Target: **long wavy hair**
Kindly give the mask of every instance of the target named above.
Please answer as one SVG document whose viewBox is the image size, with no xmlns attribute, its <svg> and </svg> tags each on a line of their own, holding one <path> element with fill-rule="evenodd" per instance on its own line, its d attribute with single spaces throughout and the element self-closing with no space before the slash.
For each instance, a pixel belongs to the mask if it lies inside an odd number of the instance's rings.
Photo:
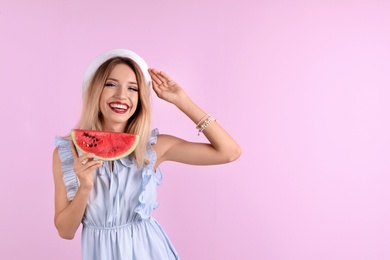
<svg viewBox="0 0 390 260">
<path fill-rule="evenodd" d="M 128 121 L 125 130 L 126 133 L 135 134 L 140 136 L 140 141 L 137 147 L 132 154 L 135 157 L 138 167 L 140 167 L 149 163 L 146 156 L 146 151 L 150 136 L 151 129 L 151 114 L 150 91 L 150 86 L 148 86 L 141 70 L 135 62 L 129 58 L 123 57 L 115 57 L 106 61 L 97 69 L 88 86 L 84 94 L 83 101 L 83 107 L 80 119 L 75 128 L 90 130 L 103 130 L 102 125 L 103 117 L 99 107 L 100 99 L 102 93 L 106 82 L 114 67 L 119 64 L 124 64 L 129 66 L 135 73 L 139 91 L 137 108 L 135 112 Z"/>
</svg>

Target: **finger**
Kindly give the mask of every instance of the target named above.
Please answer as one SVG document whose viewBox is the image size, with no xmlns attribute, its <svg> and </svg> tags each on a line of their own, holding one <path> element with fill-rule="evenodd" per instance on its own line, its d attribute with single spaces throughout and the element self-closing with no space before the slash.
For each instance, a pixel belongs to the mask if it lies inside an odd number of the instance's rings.
<svg viewBox="0 0 390 260">
<path fill-rule="evenodd" d="M 151 75 L 155 75 L 158 74 L 158 70 L 153 68 L 149 68 L 148 71 Z"/>
<path fill-rule="evenodd" d="M 87 160 L 89 159 L 85 160 L 85 164 L 84 162 L 79 163 L 78 165 L 74 167 L 74 172 L 75 170 L 76 174 L 80 174 L 84 172 L 87 172 L 92 171 L 98 168 L 102 165 L 103 162 L 99 160 L 95 160 L 89 161 Z"/>
<path fill-rule="evenodd" d="M 172 80 L 165 72 L 156 70 L 157 69 L 150 69 L 150 70 L 152 73 L 152 78 L 156 78 L 154 79 L 158 82 L 162 82 L 162 83 L 171 81 Z"/>
<path fill-rule="evenodd" d="M 88 169 L 92 171 L 95 170 L 101 166 L 101 164 L 97 164 L 92 166 Z"/>
<path fill-rule="evenodd" d="M 158 71 L 154 69 L 149 69 L 149 74 L 151 75 L 152 81 L 156 84 L 162 84 L 161 80 L 159 79 L 157 75 L 158 75 Z"/>
<path fill-rule="evenodd" d="M 173 81 L 168 74 L 162 71 L 161 70 L 159 74 L 160 76 L 160 77 L 164 78 L 165 81 L 170 82 L 168 81 Z"/>
<path fill-rule="evenodd" d="M 83 154 L 80 156 L 78 158 L 79 161 L 82 162 L 86 160 L 90 160 L 94 159 L 95 155 L 96 154 L 90 153 L 85 153 L 87 154 Z"/>
<path fill-rule="evenodd" d="M 157 73 L 156 76 L 160 82 L 161 81 L 163 84 L 169 81 L 162 73 L 161 71 Z"/>
<path fill-rule="evenodd" d="M 86 162 L 85 166 L 87 170 L 91 170 L 93 168 L 97 168 L 101 166 L 103 162 L 99 160 L 90 160 L 92 161 L 87 161 L 87 164 Z"/>
<path fill-rule="evenodd" d="M 161 91 L 160 87 L 158 86 L 160 85 L 154 84 L 152 85 L 153 89 L 158 97 L 160 97 Z"/>
</svg>

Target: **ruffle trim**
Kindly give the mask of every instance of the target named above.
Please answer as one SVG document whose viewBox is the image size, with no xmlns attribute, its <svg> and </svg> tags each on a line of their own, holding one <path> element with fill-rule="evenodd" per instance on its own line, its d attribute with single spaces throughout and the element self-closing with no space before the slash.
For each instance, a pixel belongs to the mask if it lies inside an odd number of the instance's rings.
<svg viewBox="0 0 390 260">
<path fill-rule="evenodd" d="M 149 219 L 154 209 L 156 209 L 160 204 L 156 201 L 157 197 L 156 185 L 159 185 L 161 182 L 161 173 L 159 169 L 156 170 L 156 173 L 152 168 L 142 172 L 142 191 L 139 197 L 139 205 L 135 208 L 135 212 L 139 214 L 142 219 Z"/>
<path fill-rule="evenodd" d="M 68 201 L 72 201 L 79 187 L 79 182 L 76 174 L 74 171 L 74 164 L 70 141 L 60 137 L 55 136 L 55 144 L 58 149 L 59 156 L 62 163 L 61 167 L 63 175 L 63 181 L 66 187 Z"/>
<path fill-rule="evenodd" d="M 160 204 L 156 201 L 157 193 L 156 186 L 162 184 L 162 175 L 159 168 L 154 171 L 154 166 L 157 160 L 155 152 L 151 145 L 157 143 L 157 137 L 159 133 L 158 129 L 154 129 L 151 134 L 150 141 L 147 147 L 147 157 L 149 161 L 149 164 L 145 166 L 142 170 L 141 192 L 139 196 L 139 205 L 135 208 L 135 212 L 139 214 L 142 219 L 149 219 L 154 209 L 156 209 Z M 68 200 L 72 201 L 79 187 L 79 184 L 77 176 L 74 171 L 74 164 L 70 141 L 60 137 L 55 137 L 55 144 L 58 148 L 59 156 L 63 164 L 62 165 L 63 180 L 66 187 Z M 128 158 L 119 159 L 124 166 L 129 167 L 133 165 L 133 161 Z"/>
<path fill-rule="evenodd" d="M 160 205 L 156 201 L 157 197 L 157 193 L 156 186 L 161 185 L 162 181 L 162 176 L 161 172 L 159 168 L 154 172 L 154 166 L 157 160 L 155 152 L 151 145 L 157 143 L 157 137 L 159 133 L 158 129 L 154 129 L 151 134 L 150 141 L 147 148 L 147 156 L 149 163 L 142 172 L 142 190 L 139 196 L 139 205 L 135 208 L 135 212 L 139 214 L 142 219 L 149 219 L 154 209 L 155 209 Z"/>
</svg>

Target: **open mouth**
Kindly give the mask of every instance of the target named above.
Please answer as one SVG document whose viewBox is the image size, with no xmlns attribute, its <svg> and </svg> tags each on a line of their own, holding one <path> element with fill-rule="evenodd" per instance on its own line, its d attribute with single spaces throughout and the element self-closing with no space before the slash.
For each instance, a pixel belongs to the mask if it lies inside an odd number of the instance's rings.
<svg viewBox="0 0 390 260">
<path fill-rule="evenodd" d="M 116 113 L 122 114 L 127 112 L 129 108 L 130 107 L 126 104 L 118 102 L 111 102 L 113 103 L 109 103 L 109 107 L 112 108 L 110 109 Z"/>
</svg>

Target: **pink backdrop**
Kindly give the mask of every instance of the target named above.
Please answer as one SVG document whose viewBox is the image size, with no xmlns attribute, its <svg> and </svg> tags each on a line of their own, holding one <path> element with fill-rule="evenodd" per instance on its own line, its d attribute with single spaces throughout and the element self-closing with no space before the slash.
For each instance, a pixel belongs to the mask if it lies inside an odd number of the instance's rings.
<svg viewBox="0 0 390 260">
<path fill-rule="evenodd" d="M 86 67 L 97 54 L 112 48 L 129 48 L 143 56 L 151 66 L 164 70 L 174 77 L 204 109 L 214 115 L 239 142 L 243 150 L 242 158 L 232 164 L 208 167 L 196 167 L 170 163 L 163 164 L 164 184 L 159 189 L 160 207 L 154 215 L 164 227 L 183 259 L 345 260 L 390 259 L 389 151 L 390 139 L 389 106 L 390 84 L 390 2 L 385 0 L 297 1 L 259 0 L 227 1 L 220 0 L 202 1 L 96 1 L 0 0 L 0 22 L 1 134 L 2 138 L 0 195 L 1 259 L 80 259 L 80 232 L 73 241 L 60 240 L 53 225 L 53 186 L 51 168 L 51 155 L 54 148 L 54 136 L 66 134 L 78 119 L 81 102 L 81 83 Z M 173 107 L 154 97 L 154 124 L 161 132 L 174 134 L 189 140 L 200 141 L 193 124 Z"/>
</svg>

